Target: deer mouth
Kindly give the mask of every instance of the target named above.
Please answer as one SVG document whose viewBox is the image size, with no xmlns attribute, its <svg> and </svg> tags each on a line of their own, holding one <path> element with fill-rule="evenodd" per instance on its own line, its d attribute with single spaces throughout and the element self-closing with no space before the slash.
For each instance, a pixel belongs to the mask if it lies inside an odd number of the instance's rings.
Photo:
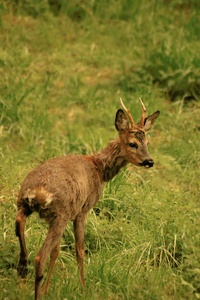
<svg viewBox="0 0 200 300">
<path fill-rule="evenodd" d="M 138 165 L 143 166 L 145 166 L 143 167 L 149 168 L 153 167 L 154 163 L 153 159 L 148 159 L 146 160 L 145 160 L 141 163 Z"/>
</svg>

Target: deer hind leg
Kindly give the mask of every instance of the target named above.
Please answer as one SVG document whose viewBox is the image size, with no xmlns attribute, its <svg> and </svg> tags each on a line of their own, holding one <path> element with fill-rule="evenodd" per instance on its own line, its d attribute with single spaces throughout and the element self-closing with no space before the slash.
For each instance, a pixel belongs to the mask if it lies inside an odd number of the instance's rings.
<svg viewBox="0 0 200 300">
<path fill-rule="evenodd" d="M 20 277 L 25 278 L 27 274 L 28 255 L 27 252 L 24 232 L 27 215 L 22 207 L 18 211 L 16 218 L 15 225 L 16 235 L 19 239 L 20 247 L 20 258 L 17 269 L 19 276 L 22 276 Z"/>
<path fill-rule="evenodd" d="M 60 250 L 60 240 L 59 242 L 51 252 L 50 257 L 48 277 L 45 284 L 45 289 L 44 291 L 46 295 L 48 292 L 49 285 L 52 275 L 53 270 L 55 263 L 56 260 L 59 254 Z"/>
<path fill-rule="evenodd" d="M 76 218 L 73 223 L 74 227 L 75 245 L 77 261 L 78 267 L 80 271 L 80 276 L 81 282 L 84 286 L 85 281 L 84 276 L 84 238 L 85 226 L 86 214 L 82 213 L 80 213 Z"/>
<path fill-rule="evenodd" d="M 54 264 L 59 252 L 58 249 L 62 235 L 66 226 L 67 222 L 60 219 L 61 218 L 56 218 L 51 224 L 50 222 L 48 233 L 46 238 L 44 241 L 42 246 L 37 255 L 35 259 L 35 300 L 39 300 L 41 295 L 41 284 L 43 277 L 43 273 L 46 261 L 49 255 L 51 255 L 50 260 L 50 272 L 49 276 L 47 280 L 46 290 L 48 290 L 48 287 L 53 269 Z"/>
</svg>

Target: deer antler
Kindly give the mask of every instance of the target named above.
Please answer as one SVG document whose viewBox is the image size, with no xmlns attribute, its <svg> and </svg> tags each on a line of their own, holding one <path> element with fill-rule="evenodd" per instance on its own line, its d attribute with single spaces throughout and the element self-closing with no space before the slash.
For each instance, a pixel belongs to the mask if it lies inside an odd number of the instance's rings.
<svg viewBox="0 0 200 300">
<path fill-rule="evenodd" d="M 120 99 L 121 104 L 129 119 L 131 126 L 132 127 L 136 126 L 135 125 L 134 121 L 131 115 L 130 110 L 126 108 L 121 98 Z"/>
<path fill-rule="evenodd" d="M 141 98 L 139 98 L 139 100 L 142 106 L 142 115 L 141 119 L 138 123 L 137 125 L 140 127 L 143 127 L 144 126 L 144 122 L 146 117 L 146 108 Z"/>
</svg>

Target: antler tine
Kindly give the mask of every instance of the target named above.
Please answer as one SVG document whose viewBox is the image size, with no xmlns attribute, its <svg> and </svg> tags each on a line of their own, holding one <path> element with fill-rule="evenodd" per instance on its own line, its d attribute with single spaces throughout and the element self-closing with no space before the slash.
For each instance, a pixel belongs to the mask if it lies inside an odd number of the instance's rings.
<svg viewBox="0 0 200 300">
<path fill-rule="evenodd" d="M 146 108 L 141 98 L 139 98 L 140 103 L 142 106 L 142 115 L 141 119 L 138 124 L 138 125 L 143 126 L 144 126 L 144 122 L 146 117 Z"/>
<path fill-rule="evenodd" d="M 136 126 L 135 125 L 134 121 L 131 115 L 130 110 L 126 108 L 122 100 L 122 98 L 120 98 L 120 100 L 121 104 L 129 119 L 131 126 L 132 127 Z"/>
<path fill-rule="evenodd" d="M 146 108 L 141 98 L 139 98 L 139 100 L 142 106 L 143 110 L 143 112 L 147 113 L 146 112 Z"/>
</svg>

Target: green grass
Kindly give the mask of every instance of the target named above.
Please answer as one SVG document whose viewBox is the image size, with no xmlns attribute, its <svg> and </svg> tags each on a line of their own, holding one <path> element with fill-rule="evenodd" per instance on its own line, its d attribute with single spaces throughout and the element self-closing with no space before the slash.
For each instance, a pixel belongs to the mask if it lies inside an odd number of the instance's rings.
<svg viewBox="0 0 200 300">
<path fill-rule="evenodd" d="M 26 236 L 30 262 L 27 281 L 21 281 L 17 275 L 16 268 L 19 257 L 19 244 L 14 232 L 14 221 L 16 213 L 16 197 L 23 178 L 33 166 L 52 157 L 70 153 L 89 154 L 99 150 L 117 136 L 114 127 L 115 114 L 120 105 L 118 98 L 122 97 L 126 105 L 130 108 L 135 119 L 140 118 L 141 110 L 138 100 L 141 96 L 150 114 L 158 109 L 162 112 L 149 136 L 149 150 L 155 161 L 154 168 L 147 170 L 129 166 L 110 182 L 106 186 L 99 202 L 88 216 L 85 240 L 85 272 L 87 285 L 83 289 L 79 282 L 75 257 L 72 223 L 67 228 L 61 244 L 61 252 L 52 277 L 49 294 L 45 299 L 114 299 L 164 299 L 199 299 L 200 248 L 199 221 L 200 174 L 199 117 L 200 112 L 199 33 L 198 21 L 200 10 L 199 1 L 127 1 L 87 1 L 61 2 L 60 8 L 43 0 L 33 5 L 33 1 L 25 1 L 0 4 L 0 216 L 1 227 L 0 240 L 0 299 L 33 299 L 34 287 L 34 258 L 46 234 L 46 226 L 35 214 L 27 221 Z"/>
</svg>

